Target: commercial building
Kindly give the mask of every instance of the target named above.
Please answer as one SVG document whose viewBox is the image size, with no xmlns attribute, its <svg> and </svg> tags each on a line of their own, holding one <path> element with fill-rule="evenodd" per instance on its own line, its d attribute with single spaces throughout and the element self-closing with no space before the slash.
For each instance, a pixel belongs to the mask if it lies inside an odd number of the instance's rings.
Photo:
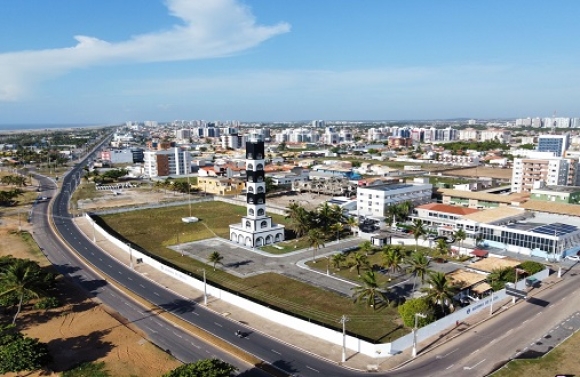
<svg viewBox="0 0 580 377">
<path fill-rule="evenodd" d="M 576 204 L 580 204 L 580 187 L 576 186 L 544 186 L 530 190 L 531 191 L 530 199 L 534 200 L 538 200 L 550 202 L 563 203 Z"/>
<path fill-rule="evenodd" d="M 431 201 L 433 186 L 428 183 L 428 179 L 417 178 L 411 183 L 395 183 L 383 184 L 361 187 L 357 187 L 357 211 L 359 216 L 385 217 L 387 215 L 388 207 L 408 201 L 416 205 L 427 203 Z"/>
<path fill-rule="evenodd" d="M 521 254 L 535 256 L 543 258 L 553 258 L 558 259 L 564 256 L 575 254 L 580 250 L 580 218 L 539 212 L 528 211 L 522 208 L 508 207 L 489 209 L 466 215 L 456 221 L 455 230 L 462 229 L 466 232 L 468 239 L 479 240 L 484 246 L 502 249 Z"/>
</svg>

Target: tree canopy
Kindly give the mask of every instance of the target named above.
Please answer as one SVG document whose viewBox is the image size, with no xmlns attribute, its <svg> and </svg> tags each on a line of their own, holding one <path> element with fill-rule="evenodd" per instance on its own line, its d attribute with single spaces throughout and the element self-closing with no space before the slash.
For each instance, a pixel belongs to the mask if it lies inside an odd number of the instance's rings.
<svg viewBox="0 0 580 377">
<path fill-rule="evenodd" d="M 10 373 L 8 372 L 34 371 L 48 364 L 51 360 L 47 345 L 38 341 L 38 339 L 29 338 L 16 331 L 13 326 L 8 326 L 4 327 L 0 327 L 0 374 Z"/>
<path fill-rule="evenodd" d="M 237 368 L 223 361 L 213 358 L 215 359 L 206 359 L 191 363 L 185 364 L 163 375 L 163 377 L 228 377 L 237 370 Z"/>
</svg>

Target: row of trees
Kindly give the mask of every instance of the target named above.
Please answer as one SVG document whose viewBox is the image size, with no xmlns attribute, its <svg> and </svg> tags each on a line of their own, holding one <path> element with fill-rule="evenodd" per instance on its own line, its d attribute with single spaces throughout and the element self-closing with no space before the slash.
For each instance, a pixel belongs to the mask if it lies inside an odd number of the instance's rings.
<svg viewBox="0 0 580 377">
<path fill-rule="evenodd" d="M 20 189 L 16 189 L 12 190 L 0 190 L 0 205 L 3 206 L 12 206 L 16 204 L 15 198 L 19 197 L 20 196 L 24 193 L 24 191 Z"/>
<path fill-rule="evenodd" d="M 5 175 L 0 178 L 0 183 L 4 185 L 12 185 L 20 187 L 26 186 L 27 177 L 26 177 L 22 175 Z"/>
</svg>

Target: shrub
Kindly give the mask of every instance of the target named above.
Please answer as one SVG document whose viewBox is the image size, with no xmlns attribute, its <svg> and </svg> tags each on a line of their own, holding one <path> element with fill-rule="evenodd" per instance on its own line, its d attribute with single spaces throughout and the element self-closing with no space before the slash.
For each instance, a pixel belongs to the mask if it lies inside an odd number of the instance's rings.
<svg viewBox="0 0 580 377">
<path fill-rule="evenodd" d="M 56 308 L 60 306 L 60 303 L 56 297 L 46 297 L 39 300 L 38 300 L 34 306 L 35 309 L 47 310 L 48 309 Z"/>
<path fill-rule="evenodd" d="M 544 264 L 534 261 L 524 261 L 520 266 L 521 268 L 525 270 L 528 275 L 532 275 L 545 269 L 546 268 Z"/>
</svg>

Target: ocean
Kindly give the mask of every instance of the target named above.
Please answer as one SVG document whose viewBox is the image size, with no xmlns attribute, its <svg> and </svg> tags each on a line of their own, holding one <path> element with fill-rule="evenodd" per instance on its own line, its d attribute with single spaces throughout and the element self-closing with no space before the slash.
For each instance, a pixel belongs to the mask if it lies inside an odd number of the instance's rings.
<svg viewBox="0 0 580 377">
<path fill-rule="evenodd" d="M 46 130 L 72 129 L 102 127 L 106 127 L 106 125 L 88 124 L 30 124 L 0 124 L 0 132 L 4 131 L 15 132 L 35 131 Z"/>
</svg>

